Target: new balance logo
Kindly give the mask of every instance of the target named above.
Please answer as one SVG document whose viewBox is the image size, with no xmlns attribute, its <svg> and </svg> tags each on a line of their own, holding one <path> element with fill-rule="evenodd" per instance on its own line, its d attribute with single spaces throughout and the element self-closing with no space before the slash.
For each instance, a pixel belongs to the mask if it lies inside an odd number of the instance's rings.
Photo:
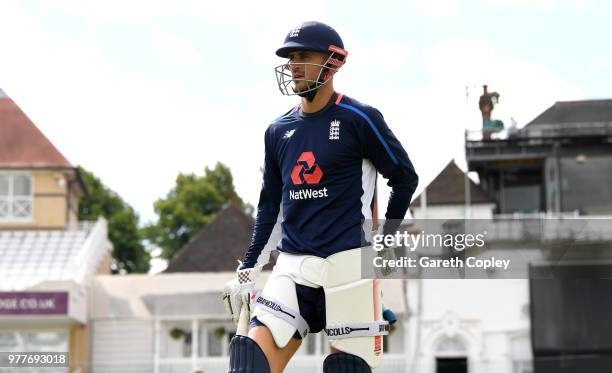
<svg viewBox="0 0 612 373">
<path fill-rule="evenodd" d="M 332 140 L 337 140 L 339 139 L 340 129 L 340 121 L 338 120 L 334 120 L 330 123 L 329 134 L 329 139 Z"/>
<path fill-rule="evenodd" d="M 282 138 L 284 139 L 288 139 L 289 138 L 295 133 L 295 129 L 291 129 L 293 130 L 289 130 L 285 132 Z"/>
</svg>

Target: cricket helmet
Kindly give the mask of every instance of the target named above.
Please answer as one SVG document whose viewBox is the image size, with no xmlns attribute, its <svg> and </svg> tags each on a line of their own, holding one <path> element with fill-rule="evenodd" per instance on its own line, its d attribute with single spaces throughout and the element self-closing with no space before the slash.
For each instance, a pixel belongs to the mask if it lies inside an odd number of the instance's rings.
<svg viewBox="0 0 612 373">
<path fill-rule="evenodd" d="M 286 95 L 298 95 L 313 99 L 317 89 L 328 81 L 340 68 L 345 63 L 348 53 L 344 48 L 343 42 L 339 34 L 331 27 L 323 23 L 314 21 L 308 21 L 290 30 L 286 37 L 282 46 L 276 50 L 276 55 L 283 58 L 289 58 L 290 52 L 305 51 L 311 51 L 323 53 L 329 55 L 323 64 L 312 64 L 320 67 L 319 72 L 317 76 L 305 77 L 297 79 L 293 77 L 292 72 L 294 67 L 299 64 L 306 65 L 310 63 L 294 63 L 290 61 L 282 65 L 275 67 L 276 76 L 278 85 L 281 92 Z M 307 82 L 308 89 L 301 91 L 296 91 L 295 86 L 295 81 L 303 80 Z M 291 86 L 292 90 L 288 90 Z"/>
</svg>

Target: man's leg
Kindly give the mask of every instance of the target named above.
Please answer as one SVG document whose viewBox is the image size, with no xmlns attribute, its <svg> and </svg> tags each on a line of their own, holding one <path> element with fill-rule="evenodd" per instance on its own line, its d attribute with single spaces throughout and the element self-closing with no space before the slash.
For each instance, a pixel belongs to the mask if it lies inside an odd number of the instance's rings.
<svg viewBox="0 0 612 373">
<path fill-rule="evenodd" d="M 308 333 L 308 325 L 301 315 L 296 289 L 296 285 L 291 277 L 283 273 L 277 260 L 277 265 L 268 279 L 263 290 L 252 299 L 251 328 L 248 333 L 248 337 L 256 344 L 267 360 L 271 373 L 281 373 L 301 344 L 301 339 Z"/>
<path fill-rule="evenodd" d="M 255 341 L 265 354 L 270 367 L 270 373 L 281 373 L 297 350 L 301 344 L 301 339 L 293 338 L 290 339 L 286 346 L 282 348 L 277 347 L 271 332 L 266 326 L 256 326 L 249 331 L 248 336 Z"/>
<path fill-rule="evenodd" d="M 380 363 L 383 351 L 382 336 L 388 333 L 388 323 L 382 319 L 382 312 L 381 291 L 377 280 L 367 279 L 361 279 L 361 249 L 355 249 L 334 254 L 325 259 L 329 264 L 327 271 L 328 275 L 323 285 L 325 293 L 326 325 L 326 333 L 333 349 L 356 356 L 366 361 L 372 369 L 376 368 Z M 340 357 L 334 356 L 332 360 Z"/>
<path fill-rule="evenodd" d="M 358 356 L 367 362 L 372 368 L 376 368 L 380 363 L 383 351 L 382 336 L 388 333 L 388 322 L 382 319 L 382 306 L 380 300 L 380 291 L 377 280 L 369 280 L 365 279 L 347 283 L 325 289 L 326 301 L 326 334 L 331 341 L 331 345 L 334 349 Z"/>
</svg>

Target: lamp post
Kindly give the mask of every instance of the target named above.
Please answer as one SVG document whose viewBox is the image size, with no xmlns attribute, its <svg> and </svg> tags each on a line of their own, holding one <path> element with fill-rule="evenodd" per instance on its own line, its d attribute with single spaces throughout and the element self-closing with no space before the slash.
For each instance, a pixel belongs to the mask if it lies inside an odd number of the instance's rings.
<svg viewBox="0 0 612 373">
<path fill-rule="evenodd" d="M 469 172 L 469 164 L 466 157 L 466 166 L 467 168 L 464 174 L 464 197 L 465 201 L 464 214 L 464 219 L 469 219 L 471 216 L 471 198 L 469 178 L 468 174 Z M 466 110 L 465 118 L 466 122 L 466 133 L 465 140 L 464 149 L 467 149 L 467 144 L 470 125 L 470 101 L 469 103 L 470 89 L 479 87 L 475 85 L 466 85 L 465 88 Z"/>
</svg>

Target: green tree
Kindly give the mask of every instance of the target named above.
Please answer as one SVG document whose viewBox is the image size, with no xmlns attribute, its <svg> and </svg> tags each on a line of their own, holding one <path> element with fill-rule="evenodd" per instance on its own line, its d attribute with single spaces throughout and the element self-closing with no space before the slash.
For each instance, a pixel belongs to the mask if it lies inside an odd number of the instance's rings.
<svg viewBox="0 0 612 373">
<path fill-rule="evenodd" d="M 158 199 L 153 206 L 159 217 L 157 222 L 144 228 L 144 235 L 153 243 L 162 248 L 162 258 L 170 259 L 204 226 L 209 223 L 227 202 L 233 202 L 244 208 L 248 209 L 236 192 L 233 183 L 233 179 L 230 169 L 223 164 L 218 162 L 213 170 L 206 167 L 203 177 L 192 174 L 179 174 L 176 179 L 176 183 L 165 198 Z"/>
<path fill-rule="evenodd" d="M 141 236 L 138 226 L 139 218 L 134 209 L 130 206 L 116 193 L 108 188 L 92 173 L 80 167 L 80 172 L 89 194 L 79 200 L 79 220 L 95 220 L 102 215 L 108 222 L 109 239 L 114 247 L 112 255 L 113 259 L 112 268 L 112 273 L 146 273 L 149 269 L 150 254 L 145 250 L 141 240 Z"/>
</svg>

